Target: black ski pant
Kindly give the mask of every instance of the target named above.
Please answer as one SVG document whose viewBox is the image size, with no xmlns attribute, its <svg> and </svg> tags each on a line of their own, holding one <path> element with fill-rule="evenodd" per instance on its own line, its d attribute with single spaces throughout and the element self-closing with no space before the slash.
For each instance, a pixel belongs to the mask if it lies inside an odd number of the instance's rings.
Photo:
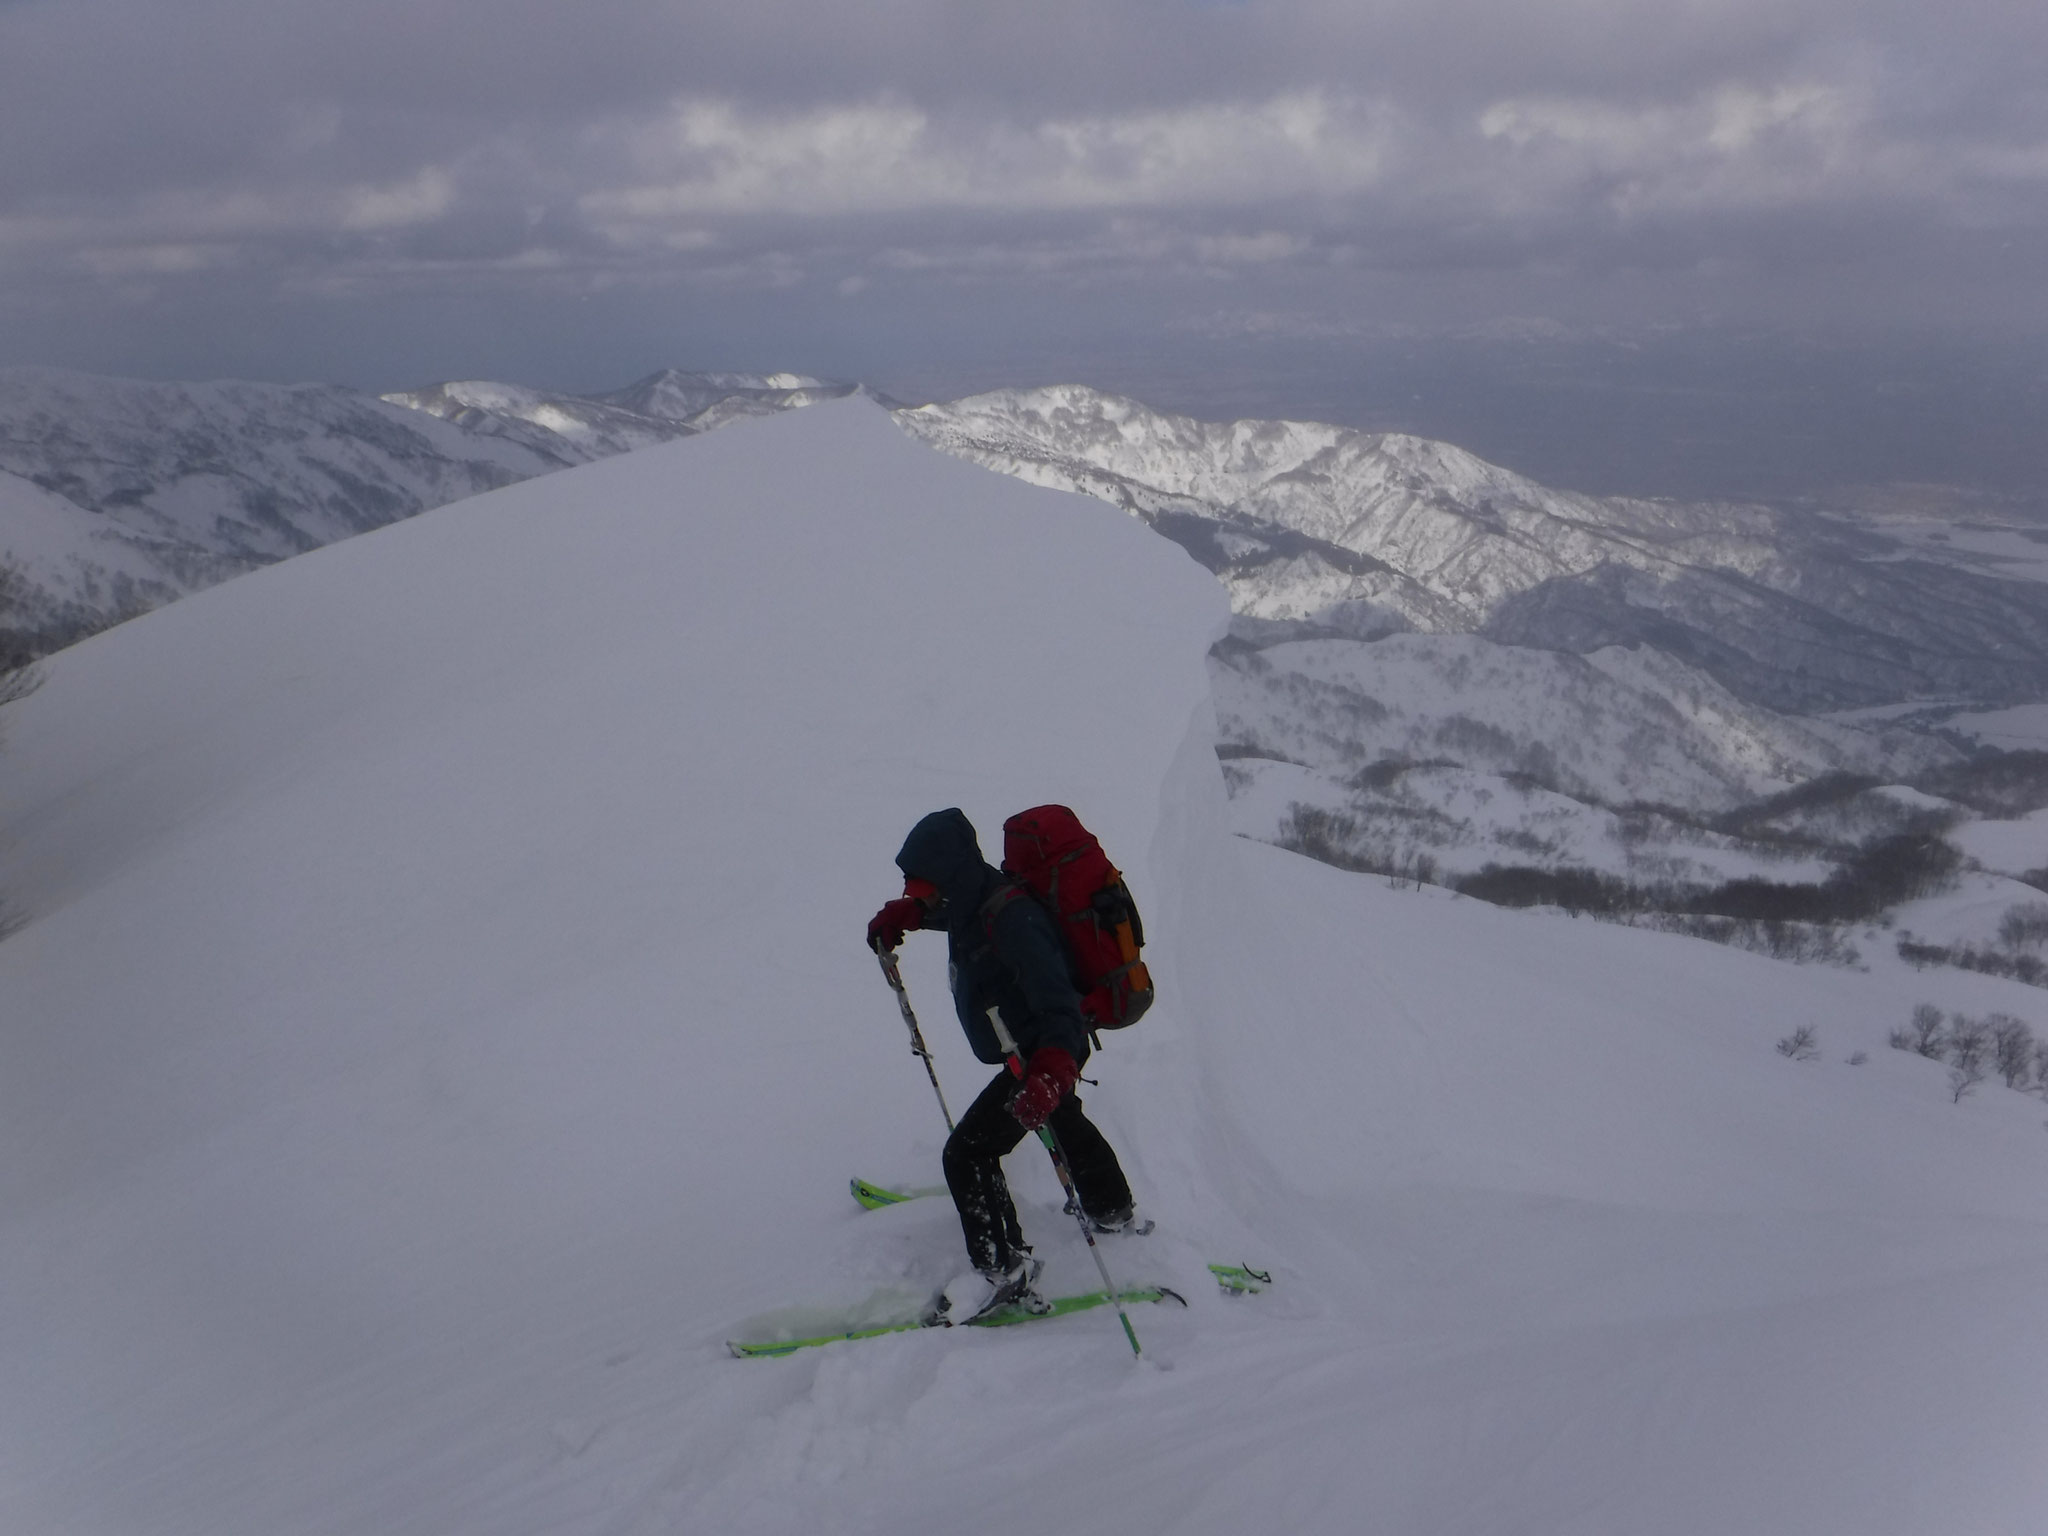
<svg viewBox="0 0 2048 1536">
<path fill-rule="evenodd" d="M 978 1269 L 1009 1268 L 1026 1246 L 1000 1161 L 1028 1134 L 1006 1107 L 1018 1084 L 1006 1070 L 989 1083 L 961 1118 L 944 1147 L 942 1163 L 947 1183 L 960 1216 L 970 1261 Z M 1131 1208 L 1132 1194 L 1113 1149 L 1084 1113 L 1078 1096 L 1068 1094 L 1047 1121 L 1065 1157 L 1083 1209 L 1091 1217 L 1108 1218 Z"/>
</svg>

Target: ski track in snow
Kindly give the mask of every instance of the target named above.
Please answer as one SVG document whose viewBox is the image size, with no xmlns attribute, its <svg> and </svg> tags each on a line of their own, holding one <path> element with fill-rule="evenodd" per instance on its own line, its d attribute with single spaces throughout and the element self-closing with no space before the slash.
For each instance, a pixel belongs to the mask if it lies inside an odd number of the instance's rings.
<svg viewBox="0 0 2048 1536">
<path fill-rule="evenodd" d="M 1403 891 L 1229 836 L 1203 657 L 1225 620 L 1224 593 L 1177 550 L 1097 503 L 1000 479 L 912 444 L 872 404 L 848 400 L 527 482 L 221 585 L 53 657 L 44 690 L 10 710 L 0 797 L 0 890 L 34 919 L 0 955 L 0 1531 L 77 1536 L 669 1536 L 673 1533 L 1352 1532 L 2011 1536 L 2043 1528 L 2048 1147 L 2040 1101 L 1992 1085 L 1953 1105 L 1940 1066 L 1883 1047 L 1915 1001 L 2048 1019 L 2035 992 L 1985 976 L 1796 968 L 1686 940 Z M 1016 1329 L 913 1334 L 739 1362 L 722 1345 L 750 1320 L 920 1294 L 959 1266 L 958 1228 L 943 1200 L 863 1213 L 845 1178 L 930 1183 L 943 1127 L 857 925 L 893 890 L 891 855 L 916 815 L 960 803 L 991 840 L 1005 811 L 1051 798 L 1074 804 L 1125 868 L 1146 914 L 1161 1003 L 1091 1062 L 1088 1098 L 1161 1230 L 1104 1248 L 1119 1283 L 1170 1282 L 1192 1305 L 1133 1310 L 1146 1361 L 1133 1363 L 1109 1310 Z M 904 975 L 956 1107 L 986 1079 L 951 1023 L 937 939 L 912 936 Z M 1095 1283 L 1049 1170 L 1024 1147 L 1009 1167 L 1055 1290 Z M 1208 1258 L 1273 1267 L 1270 1293 L 1224 1298 L 1201 1270 Z M 1800 1022 L 1817 1028 L 1824 1059 L 1790 1063 L 1771 1046 Z"/>
</svg>

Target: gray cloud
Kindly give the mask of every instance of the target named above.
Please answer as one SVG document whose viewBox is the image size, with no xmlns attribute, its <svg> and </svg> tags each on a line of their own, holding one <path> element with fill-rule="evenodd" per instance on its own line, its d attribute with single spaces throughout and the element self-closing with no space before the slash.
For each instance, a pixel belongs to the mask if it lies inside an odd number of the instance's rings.
<svg viewBox="0 0 2048 1536">
<path fill-rule="evenodd" d="M 1694 0 L 1386 0 L 1248 0 L 1241 4 L 1081 0 L 982 8 L 941 0 L 758 0 L 750 5 L 529 0 L 0 0 L 0 319 L 20 361 L 87 361 L 169 371 L 206 316 L 263 314 L 268 332 L 228 365 L 314 375 L 366 358 L 381 327 L 396 370 L 417 351 L 422 303 L 491 331 L 435 330 L 451 374 L 502 351 L 505 315 L 537 335 L 651 335 L 784 343 L 803 326 L 856 363 L 884 333 L 943 357 L 1026 357 L 1049 330 L 1127 349 L 1203 334 L 1216 315 L 1267 315 L 1328 339 L 1538 323 L 1578 333 L 1813 323 L 1863 329 L 2048 327 L 2048 95 L 2039 78 L 2048 14 L 2001 0 Z M 563 343 L 556 373 L 641 367 L 615 340 Z"/>
</svg>

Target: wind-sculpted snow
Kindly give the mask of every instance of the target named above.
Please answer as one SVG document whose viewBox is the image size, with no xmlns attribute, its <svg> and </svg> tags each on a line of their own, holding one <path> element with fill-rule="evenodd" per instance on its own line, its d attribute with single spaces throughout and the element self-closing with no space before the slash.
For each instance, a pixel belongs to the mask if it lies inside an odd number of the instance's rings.
<svg viewBox="0 0 2048 1536">
<path fill-rule="evenodd" d="M 1071 386 L 990 394 L 898 413 L 907 430 L 938 447 L 1035 483 L 1075 489 L 1121 505 L 1179 541 L 1225 581 L 1239 614 L 1368 634 L 1404 627 L 1432 633 L 1478 632 L 1508 643 L 1581 652 L 1647 641 L 1704 670 L 1738 695 L 1783 710 L 1844 708 L 1925 696 L 2005 703 L 2048 695 L 2048 585 L 1929 558 L 1929 550 L 1823 517 L 1753 506 L 1591 497 L 1547 488 L 1444 443 L 1320 424 L 1260 421 L 1207 424 Z"/>
<path fill-rule="evenodd" d="M 2048 1496 L 2038 1331 L 2048 1258 L 2041 1101 L 1997 1084 L 1956 1105 L 1942 1065 L 1884 1045 L 1914 1004 L 2047 1021 L 2036 990 L 1981 974 L 1797 968 L 1678 938 L 1402 890 L 1228 835 L 1202 658 L 1228 616 L 1214 581 L 1129 519 L 922 451 L 862 401 L 768 418 L 526 482 L 230 581 L 51 656 L 43 688 L 7 708 L 0 891 L 28 922 L 0 952 L 0 1532 L 108 1536 L 1245 1536 L 1246 1531 L 1861 1536 L 2034 1532 Z M 935 1183 L 945 1126 L 861 931 L 901 880 L 891 858 L 916 816 L 960 804 L 992 843 L 1003 814 L 1047 799 L 1070 802 L 1105 839 L 1143 906 L 1159 1001 L 1088 1060 L 1086 1095 L 1158 1230 L 1104 1245 L 1119 1281 L 1174 1284 L 1191 1305 L 1139 1314 L 1140 1363 L 1106 1310 L 1014 1329 L 923 1332 L 743 1362 L 722 1347 L 748 1322 L 924 1297 L 965 1258 L 948 1201 L 861 1212 L 846 1179 Z M 1098 1284 L 1047 1163 L 1028 1143 L 1007 1161 L 1025 1232 L 1061 1290 Z M 911 935 L 903 970 L 955 1110 L 989 1078 L 948 1018 L 943 941 Z M 1688 710 L 1683 685 L 1602 656 L 1556 674 L 1587 700 L 1609 679 Z M 1269 1293 L 1230 1300 L 1207 1281 L 1206 1260 L 1269 1268 Z M 1472 675 L 1526 686 L 1519 659 L 1462 638 Z M 1302 657 L 1333 689 L 1367 681 L 1331 646 Z M 1794 1062 L 1772 1048 L 1795 1025 L 1815 1031 L 1822 1059 Z"/>
</svg>

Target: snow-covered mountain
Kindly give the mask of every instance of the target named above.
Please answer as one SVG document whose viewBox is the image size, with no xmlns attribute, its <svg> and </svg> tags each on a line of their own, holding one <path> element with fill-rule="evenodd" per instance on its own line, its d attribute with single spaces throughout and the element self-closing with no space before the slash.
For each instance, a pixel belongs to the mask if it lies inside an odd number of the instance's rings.
<svg viewBox="0 0 2048 1536">
<path fill-rule="evenodd" d="M 381 396 L 385 401 L 434 414 L 472 431 L 511 438 L 564 463 L 580 463 L 696 433 L 753 416 L 766 415 L 851 394 L 856 387 L 793 374 L 696 373 L 662 370 L 622 389 L 593 396 L 576 396 L 493 382 L 453 382 Z"/>
<path fill-rule="evenodd" d="M 663 369 L 625 388 L 593 397 L 599 401 L 657 419 L 678 422 L 700 431 L 747 417 L 767 415 L 852 394 L 858 386 L 789 373 L 687 372 Z"/>
<path fill-rule="evenodd" d="M 0 558 L 21 576 L 17 608 L 0 619 L 10 649 L 45 650 L 226 578 L 438 506 L 573 464 L 844 393 L 851 389 L 791 375 L 657 374 L 611 396 L 586 399 L 497 384 L 451 384 L 380 398 L 336 386 L 241 383 L 149 383 L 41 369 L 0 369 Z"/>
<path fill-rule="evenodd" d="M 510 439 L 565 467 L 687 436 L 695 429 L 678 421 L 655 417 L 598 400 L 489 381 L 455 381 L 380 396 L 386 402 L 430 414 L 472 432 Z"/>
<path fill-rule="evenodd" d="M 1117 502 L 1188 548 L 1227 583 L 1238 614 L 1359 637 L 1406 629 L 1579 654 L 1644 643 L 1706 673 L 1739 698 L 1798 713 L 1933 699 L 1995 707 L 2048 698 L 2048 588 L 2038 568 L 1815 515 L 1762 507 L 1597 498 L 1547 488 L 1444 443 L 1298 421 L 1195 422 L 1077 386 L 990 394 L 898 411 L 897 421 L 922 440 L 1005 473 Z M 91 615 L 118 613 L 497 484 L 851 392 L 854 387 L 793 374 L 657 373 L 623 389 L 586 398 L 495 382 L 452 382 L 372 399 L 328 386 L 155 385 L 15 369 L 0 374 L 0 469 L 94 512 L 64 538 L 5 535 L 37 596 L 28 623 L 84 629 Z"/>
<path fill-rule="evenodd" d="M 1426 855 L 1445 874 L 1473 871 L 1488 863 L 1655 870 L 1658 878 L 1675 878 L 1674 856 L 1692 859 L 1702 878 L 1768 873 L 1775 878 L 1818 878 L 1809 860 L 1795 870 L 1774 850 L 1761 867 L 1728 838 L 1699 832 L 1648 840 L 1627 807 L 1663 807 L 1703 820 L 1833 773 L 1892 778 L 1934 771 L 1957 758 L 1954 746 L 1912 731 L 1857 728 L 1781 715 L 1736 698 L 1704 675 L 1646 647 L 1604 649 L 1589 656 L 1501 645 L 1473 636 L 1396 634 L 1371 643 L 1334 638 L 1255 645 L 1227 640 L 1211 653 L 1220 746 L 1245 832 L 1271 842 L 1296 804 L 1384 821 L 1384 867 L 1405 867 Z M 1490 812 L 1474 817 L 1473 797 Z"/>
<path fill-rule="evenodd" d="M 1403 890 L 1229 836 L 1202 657 L 1227 620 L 1215 583 L 1132 521 L 920 451 L 868 402 L 843 401 L 529 480 L 230 581 L 51 656 L 43 689 L 9 708 L 0 798 L 0 889 L 27 919 L 0 959 L 0 1531 L 118 1536 L 889 1536 L 1393 1531 L 2002 1536 L 2036 1530 L 2048 1496 L 2038 1337 L 2048 1255 L 2040 1100 L 1990 1080 L 1956 1103 L 1943 1065 L 1885 1045 L 1915 1003 L 2048 1025 L 2038 991 L 1977 973 L 1798 968 L 1683 939 Z M 1105 1312 L 974 1334 L 918 1333 L 742 1362 L 723 1349 L 734 1334 L 912 1303 L 962 1262 L 945 1201 L 860 1212 L 846 1177 L 934 1183 L 943 1124 L 859 928 L 897 884 L 891 856 L 917 814 L 958 803 L 981 825 L 1048 798 L 1073 803 L 1103 836 L 1143 905 L 1160 1002 L 1089 1062 L 1087 1097 L 1160 1229 L 1106 1247 L 1118 1281 L 1172 1284 L 1190 1305 L 1139 1309 L 1140 1364 Z M 1025 1228 L 1059 1289 L 1098 1283 L 1045 1162 L 1028 1143 L 1008 1161 Z M 904 968 L 953 1104 L 987 1080 L 947 1016 L 942 944 L 915 935 Z M 1203 1270 L 1214 1259 L 1270 1269 L 1267 1294 L 1227 1299 Z M 1803 1026 L 1818 1060 L 1773 1049 Z"/>
<path fill-rule="evenodd" d="M 1076 386 L 991 394 L 898 412 L 905 429 L 936 447 L 1035 484 L 1081 491 L 1124 508 L 1185 547 L 1229 588 L 1237 621 L 1211 661 L 1237 827 L 1351 866 L 1455 880 L 1494 865 L 1611 875 L 1689 902 L 1729 879 L 1812 883 L 1872 838 L 1902 832 L 1913 819 L 1870 786 L 1934 780 L 1964 756 L 1966 737 L 1949 725 L 1984 704 L 2048 698 L 2048 580 L 2024 539 L 1996 547 L 1765 507 L 1598 498 L 1552 490 L 1446 444 L 1306 422 L 1200 423 Z M 1754 838 L 1717 825 L 1739 806 L 1833 776 L 1858 781 L 1856 813 L 1795 831 L 1758 822 Z M 1968 816 L 1964 806 L 1936 800 L 1917 825 Z M 1817 718 L 1813 710 L 1866 705 L 1854 718 Z"/>
<path fill-rule="evenodd" d="M 997 392 L 901 412 L 904 427 L 937 447 L 1037 484 L 1075 489 L 1125 507 L 1183 545 L 1227 583 L 1239 614 L 1368 635 L 1394 630 L 1479 634 L 1501 643 L 1578 653 L 1646 644 L 1703 670 L 1736 695 L 1783 711 L 1805 712 L 1936 698 L 2006 704 L 2048 697 L 2048 587 L 2029 566 L 2022 577 L 1835 519 L 1756 506 L 1600 498 L 1553 490 L 1441 442 L 1321 424 L 1271 421 L 1197 422 L 1078 386 Z"/>
<path fill-rule="evenodd" d="M 1654 837 L 1628 808 L 1649 802 L 1697 822 L 1831 773 L 1916 782 L 1960 755 L 1952 717 L 2048 694 L 2048 573 L 2023 539 L 1951 541 L 1922 526 L 1875 528 L 1764 507 L 1593 498 L 1550 489 L 1443 443 L 1304 422 L 1194 422 L 1076 386 L 898 409 L 894 419 L 917 439 L 1019 479 L 1111 500 L 1186 547 L 1228 587 L 1238 620 L 1214 670 L 1241 831 L 1284 841 L 1301 810 L 1349 818 L 1351 862 L 1458 873 L 1493 863 L 1721 878 L 1811 869 L 1770 846 L 1744 848 L 1716 829 L 1658 821 Z M 268 561 L 493 486 L 850 393 L 854 387 L 793 374 L 664 373 L 588 398 L 477 380 L 370 398 L 323 387 L 141 385 L 17 371 L 0 391 L 0 525 L 28 595 L 13 637 L 66 638 Z M 1848 703 L 1865 706 L 1857 720 L 1818 720 L 1810 710 Z"/>
<path fill-rule="evenodd" d="M 1218 706 L 1224 741 L 1315 766 L 1336 777 L 1378 764 L 1418 764 L 1450 758 L 1493 772 L 1542 780 L 1578 798 L 1613 805 L 1647 802 L 1718 812 L 1828 773 L 1926 769 L 1950 760 L 1954 750 L 1916 733 L 1870 731 L 1781 715 L 1737 699 L 1702 674 L 1650 649 L 1609 648 L 1587 655 L 1500 645 L 1474 636 L 1398 635 L 1370 643 L 1330 638 L 1267 645 L 1227 644 L 1217 650 Z"/>
<path fill-rule="evenodd" d="M 121 380 L 41 369 L 0 369 L 0 492 L 8 514 L 0 527 L 0 556 L 19 571 L 24 589 L 9 629 L 58 640 L 92 630 L 233 575 L 560 465 L 514 442 L 477 435 L 348 389 L 239 383 L 169 384 Z"/>
</svg>

